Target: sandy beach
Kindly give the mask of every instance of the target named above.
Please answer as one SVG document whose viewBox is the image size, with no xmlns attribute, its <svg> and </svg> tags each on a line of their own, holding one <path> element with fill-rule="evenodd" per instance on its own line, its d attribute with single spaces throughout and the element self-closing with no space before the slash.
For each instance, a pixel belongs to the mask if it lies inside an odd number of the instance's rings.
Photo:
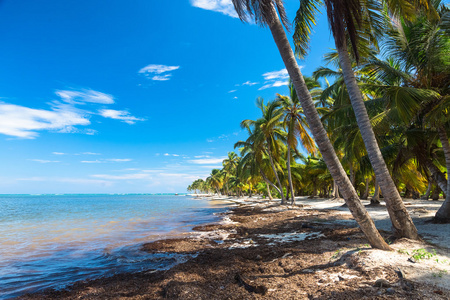
<svg viewBox="0 0 450 300">
<path fill-rule="evenodd" d="M 347 209 L 341 206 L 343 202 L 323 199 L 309 199 L 302 197 L 297 200 L 298 206 L 281 206 L 277 203 L 251 199 L 218 199 L 214 201 L 233 201 L 237 205 L 225 215 L 221 223 L 195 227 L 186 237 L 157 241 L 143 245 L 143 250 L 151 252 L 166 252 L 191 254 L 191 259 L 168 270 L 161 271 L 151 270 L 142 272 L 122 274 L 90 281 L 78 282 L 62 291 L 48 290 L 42 293 L 25 295 L 19 299 L 352 299 L 450 299 L 450 257 L 449 240 L 450 224 L 433 224 L 428 221 L 441 202 L 417 200 L 404 200 L 424 241 L 417 242 L 404 239 L 396 240 L 390 236 L 388 216 L 384 207 L 367 207 L 385 239 L 389 242 L 394 251 L 388 252 L 371 249 Z"/>
</svg>

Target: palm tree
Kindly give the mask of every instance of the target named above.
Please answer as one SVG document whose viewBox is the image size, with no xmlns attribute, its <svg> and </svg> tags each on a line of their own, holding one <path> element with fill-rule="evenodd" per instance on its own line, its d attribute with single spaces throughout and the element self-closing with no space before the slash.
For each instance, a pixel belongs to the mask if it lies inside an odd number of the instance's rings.
<svg viewBox="0 0 450 300">
<path fill-rule="evenodd" d="M 385 242 L 377 230 L 372 220 L 358 198 L 358 197 L 338 159 L 321 121 L 297 63 L 293 52 L 286 35 L 283 26 L 289 27 L 282 0 L 232 0 L 235 8 L 241 20 L 245 21 L 250 16 L 259 24 L 263 26 L 268 26 L 282 58 L 296 91 L 304 111 L 306 118 L 319 149 L 333 177 L 336 181 L 353 215 L 372 246 L 381 249 L 390 250 L 390 248 Z M 279 12 L 281 19 L 278 16 Z"/>
<path fill-rule="evenodd" d="M 434 137 L 438 138 L 445 160 L 444 165 L 448 172 L 450 168 L 450 147 L 448 138 L 450 99 L 449 91 L 450 73 L 450 9 L 438 1 L 431 1 L 428 12 L 418 11 L 415 18 L 410 20 L 400 19 L 390 25 L 385 41 L 386 54 L 392 58 L 386 62 L 373 59 L 370 65 L 374 76 L 381 81 L 389 81 L 397 83 L 390 86 L 379 86 L 383 96 L 391 110 L 390 118 L 399 122 L 403 122 L 409 136 L 413 136 L 416 143 L 408 143 L 417 145 L 415 153 L 422 165 L 426 165 L 432 176 L 446 194 L 446 200 L 435 216 L 437 220 L 450 220 L 450 175 L 445 181 L 445 177 L 433 163 L 432 152 L 424 153 L 424 149 L 429 149 L 435 142 Z M 416 133 L 427 132 L 418 138 Z M 428 15 L 430 10 L 433 16 Z"/>
<path fill-rule="evenodd" d="M 273 173 L 278 185 L 278 191 L 280 194 L 282 204 L 286 203 L 282 185 L 277 168 L 276 159 L 280 157 L 280 141 L 284 141 L 286 133 L 281 128 L 281 120 L 283 116 L 283 111 L 280 110 L 281 103 L 278 101 L 269 102 L 266 106 L 262 98 L 257 98 L 257 107 L 261 110 L 262 117 L 256 120 L 244 120 L 240 123 L 242 128 L 247 128 L 248 131 L 252 133 L 249 138 L 261 152 L 266 154 L 269 159 Z M 253 131 L 248 129 L 254 127 Z"/>
<path fill-rule="evenodd" d="M 228 156 L 227 158 L 223 160 L 222 165 L 223 163 L 224 177 L 224 183 L 225 181 L 227 195 L 229 195 L 229 187 L 228 182 L 231 177 L 236 175 L 236 170 L 239 162 L 239 158 L 237 154 L 233 152 L 228 152 Z"/>
<path fill-rule="evenodd" d="M 290 97 L 287 96 L 277 95 L 277 100 L 281 102 L 284 112 L 284 117 L 283 124 L 287 131 L 287 160 L 288 180 L 291 193 L 291 203 L 294 204 L 295 200 L 295 194 L 292 180 L 291 167 L 291 149 L 296 150 L 298 145 L 298 137 L 301 142 L 301 144 L 308 153 L 312 153 L 316 152 L 316 147 L 313 139 L 308 132 L 308 125 L 305 118 L 298 98 L 295 89 L 291 82 L 289 85 Z M 313 87 L 317 87 L 316 83 Z"/>
<path fill-rule="evenodd" d="M 381 10 L 377 2 L 370 0 L 365 1 L 359 0 L 344 1 L 336 0 L 324 0 L 326 7 L 329 23 L 335 42 L 344 79 L 357 121 L 367 152 L 378 182 L 383 193 L 392 224 L 398 236 L 414 239 L 420 238 L 411 218 L 408 213 L 384 160 L 376 139 L 364 101 L 352 68 L 352 63 L 347 45 L 347 39 L 351 42 L 353 56 L 358 64 L 361 47 L 372 44 L 376 45 L 376 40 L 381 34 L 381 16 L 373 12 Z M 314 14 L 315 6 L 307 11 L 304 7 L 314 1 L 307 0 L 300 2 L 305 5 L 300 10 L 310 12 L 305 17 L 297 14 L 296 27 L 304 32 L 303 26 L 310 21 L 306 21 L 308 16 Z M 301 46 L 304 39 L 296 42 L 300 49 L 305 49 Z M 358 43 L 358 36 L 360 40 L 364 39 L 362 43 Z M 294 35 L 302 38 L 301 33 Z"/>
<path fill-rule="evenodd" d="M 223 173 L 218 169 L 214 169 L 211 171 L 211 175 L 207 178 L 206 182 L 216 189 L 216 192 L 219 196 L 220 194 L 220 189 L 222 188 L 223 184 Z"/>
</svg>

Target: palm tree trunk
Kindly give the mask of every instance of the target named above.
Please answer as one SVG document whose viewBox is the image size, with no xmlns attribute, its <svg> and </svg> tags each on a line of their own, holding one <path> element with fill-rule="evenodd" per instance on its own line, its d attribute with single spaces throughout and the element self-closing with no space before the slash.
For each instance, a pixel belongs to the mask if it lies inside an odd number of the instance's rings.
<svg viewBox="0 0 450 300">
<path fill-rule="evenodd" d="M 426 192 L 421 198 L 423 200 L 427 200 L 429 199 L 432 187 L 432 180 L 434 180 L 430 177 L 428 177 L 428 186 Z"/>
<path fill-rule="evenodd" d="M 349 164 L 350 177 L 351 183 L 356 190 L 356 176 L 355 171 L 353 167 L 353 163 L 351 161 Z"/>
<path fill-rule="evenodd" d="M 294 54 L 287 38 L 283 27 L 278 17 L 276 10 L 272 4 L 270 13 L 272 22 L 268 24 L 270 30 L 289 75 L 292 81 L 304 111 L 308 124 L 324 160 L 332 176 L 338 185 L 352 214 L 367 238 L 372 247 L 387 250 L 392 250 L 383 239 L 378 231 L 364 206 L 361 203 L 355 190 L 352 186 L 339 160 L 323 126 L 315 106 L 296 61 Z"/>
<path fill-rule="evenodd" d="M 270 149 L 267 146 L 267 151 L 269 158 L 270 163 L 272 168 L 279 187 L 281 200 L 281 204 L 286 204 L 286 201 L 283 190 L 283 187 L 280 180 L 277 172 L 275 166 Z"/>
<path fill-rule="evenodd" d="M 267 183 L 273 187 L 275 188 L 278 193 L 282 194 L 279 188 L 267 178 L 266 174 L 260 169 L 260 173 L 263 178 L 266 182 Z"/>
<path fill-rule="evenodd" d="M 273 201 L 273 197 L 272 197 L 270 189 L 270 185 L 268 184 L 266 184 L 267 188 L 268 195 L 269 201 Z"/>
<path fill-rule="evenodd" d="M 333 190 L 332 195 L 333 193 L 333 199 L 337 199 L 341 198 L 339 196 L 339 189 L 338 185 L 337 185 L 335 180 L 333 178 Z"/>
<path fill-rule="evenodd" d="M 291 150 L 289 144 L 287 146 L 287 160 L 288 178 L 291 195 L 291 204 L 293 205 L 295 201 L 294 189 L 292 180 L 291 167 Z"/>
<path fill-rule="evenodd" d="M 360 198 L 366 200 L 368 199 L 369 191 L 370 180 L 368 176 L 366 179 L 365 192 L 363 196 Z"/>
<path fill-rule="evenodd" d="M 447 171 L 447 190 L 442 190 L 447 194 L 444 202 L 435 215 L 435 219 L 439 221 L 450 221 L 450 174 L 448 173 L 450 170 L 450 145 L 448 137 L 446 131 L 444 127 L 440 127 L 438 130 L 439 136 L 442 146 L 444 154 Z"/>
<path fill-rule="evenodd" d="M 370 161 L 384 197 L 391 221 L 396 234 L 400 237 L 404 237 L 416 240 L 420 239 L 416 228 L 404 205 L 401 197 L 391 177 L 380 150 L 368 116 L 366 108 L 353 71 L 346 44 L 344 39 L 342 47 L 337 47 L 341 69 L 342 69 L 344 79 L 357 121 Z"/>
<path fill-rule="evenodd" d="M 434 165 L 430 159 L 429 158 L 426 162 L 426 165 L 431 174 L 431 175 L 434 180 L 438 185 L 441 189 L 443 191 L 447 191 L 448 188 L 447 181 L 445 178 L 445 175 Z"/>
</svg>

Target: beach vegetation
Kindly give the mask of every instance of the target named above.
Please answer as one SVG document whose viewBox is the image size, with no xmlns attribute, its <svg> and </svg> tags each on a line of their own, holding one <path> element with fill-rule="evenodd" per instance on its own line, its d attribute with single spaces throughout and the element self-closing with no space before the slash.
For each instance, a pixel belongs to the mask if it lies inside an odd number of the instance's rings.
<svg viewBox="0 0 450 300">
<path fill-rule="evenodd" d="M 271 102 L 257 98 L 257 106 L 261 113 L 259 119 L 241 121 L 241 127 L 247 131 L 248 138 L 235 144 L 239 154 L 232 152 L 224 162 L 222 189 L 206 185 L 202 188 L 218 193 L 237 196 L 259 194 L 271 199 L 275 196 L 281 198 L 282 204 L 294 203 L 295 196 L 343 198 L 372 246 L 383 249 L 390 249 L 379 234 L 359 199 L 370 199 L 374 206 L 385 200 L 396 236 L 418 239 L 418 233 L 405 207 L 401 196 L 409 198 L 430 197 L 437 199 L 441 193 L 446 199 L 434 218 L 444 222 L 450 220 L 450 179 L 447 174 L 450 167 L 450 146 L 448 137 L 450 126 L 450 38 L 450 15 L 448 6 L 439 1 L 401 1 L 351 1 L 343 7 L 344 1 L 325 1 L 301 0 L 294 24 L 294 37 L 295 53 L 301 58 L 307 55 L 309 39 L 322 4 L 327 12 L 336 48 L 325 56 L 326 67 L 319 67 L 311 77 L 304 77 L 300 71 L 284 30 L 290 28 L 282 2 L 273 0 L 245 1 L 234 0 L 234 4 L 239 17 L 245 21 L 251 19 L 259 25 L 269 28 L 290 76 L 289 95 L 277 94 Z"/>
</svg>

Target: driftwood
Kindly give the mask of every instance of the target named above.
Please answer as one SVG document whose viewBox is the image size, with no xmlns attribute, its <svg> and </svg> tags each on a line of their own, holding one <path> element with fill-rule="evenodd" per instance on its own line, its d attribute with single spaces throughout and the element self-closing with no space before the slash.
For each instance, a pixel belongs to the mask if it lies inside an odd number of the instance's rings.
<svg viewBox="0 0 450 300">
<path fill-rule="evenodd" d="M 248 283 L 250 281 L 247 279 L 242 275 L 238 273 L 235 275 L 235 279 L 240 286 L 244 286 L 245 289 L 249 292 L 251 292 L 264 295 L 267 293 L 268 289 L 267 287 L 263 285 L 259 285 L 255 286 Z"/>
</svg>

